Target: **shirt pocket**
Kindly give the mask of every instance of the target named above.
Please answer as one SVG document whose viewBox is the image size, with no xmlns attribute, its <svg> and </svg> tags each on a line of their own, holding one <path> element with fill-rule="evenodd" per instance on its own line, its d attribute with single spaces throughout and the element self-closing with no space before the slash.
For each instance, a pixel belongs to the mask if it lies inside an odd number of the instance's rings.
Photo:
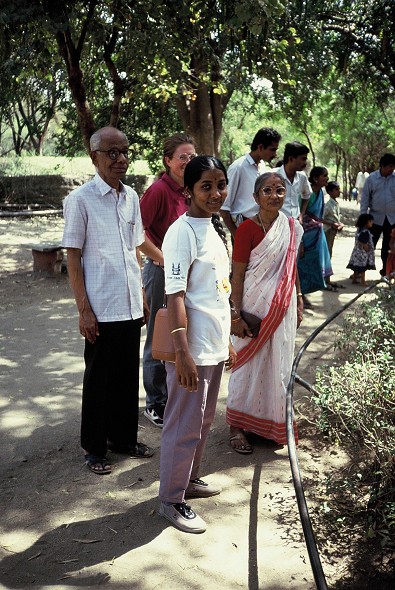
<svg viewBox="0 0 395 590">
<path fill-rule="evenodd" d="M 126 246 L 128 250 L 132 250 L 136 248 L 136 223 L 134 218 L 130 218 L 130 219 L 126 221 L 124 220 L 120 220 L 120 228 L 122 236 L 123 241 Z"/>
</svg>

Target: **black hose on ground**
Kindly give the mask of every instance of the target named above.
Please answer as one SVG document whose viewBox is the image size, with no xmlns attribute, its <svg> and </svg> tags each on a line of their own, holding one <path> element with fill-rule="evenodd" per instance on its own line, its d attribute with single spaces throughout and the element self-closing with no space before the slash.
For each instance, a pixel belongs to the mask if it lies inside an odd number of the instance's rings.
<svg viewBox="0 0 395 590">
<path fill-rule="evenodd" d="M 327 318 L 320 326 L 315 329 L 302 345 L 294 360 L 292 368 L 290 380 L 287 388 L 286 401 L 286 423 L 288 450 L 293 482 L 303 531 L 316 586 L 318 590 L 328 590 L 328 588 L 317 547 L 310 519 L 302 482 L 296 450 L 293 425 L 294 420 L 293 409 L 293 397 L 295 380 L 308 390 L 313 391 L 312 386 L 296 374 L 297 369 L 303 354 L 307 348 L 319 333 L 329 324 L 342 313 L 364 295 L 376 288 L 378 284 L 383 282 L 389 284 L 388 276 L 383 278 L 373 283 Z"/>
</svg>

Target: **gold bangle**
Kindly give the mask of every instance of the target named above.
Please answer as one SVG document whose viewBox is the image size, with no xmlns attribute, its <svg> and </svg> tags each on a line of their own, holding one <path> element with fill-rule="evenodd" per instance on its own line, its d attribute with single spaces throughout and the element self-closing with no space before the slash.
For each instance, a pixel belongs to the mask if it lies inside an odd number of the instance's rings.
<svg viewBox="0 0 395 590">
<path fill-rule="evenodd" d="M 303 293 L 299 292 L 296 294 L 298 298 L 300 296 L 303 297 Z"/>
<path fill-rule="evenodd" d="M 170 333 L 172 334 L 177 332 L 180 331 L 186 330 L 186 327 L 178 327 L 180 328 L 173 329 Z"/>
<path fill-rule="evenodd" d="M 231 319 L 232 322 L 234 322 L 238 321 L 242 319 L 240 315 L 239 317 Z"/>
</svg>

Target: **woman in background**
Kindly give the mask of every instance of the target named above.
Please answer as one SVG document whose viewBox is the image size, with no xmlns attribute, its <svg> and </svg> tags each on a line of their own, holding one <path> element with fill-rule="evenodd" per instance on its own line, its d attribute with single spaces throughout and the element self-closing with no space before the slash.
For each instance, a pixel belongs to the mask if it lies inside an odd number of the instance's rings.
<svg viewBox="0 0 395 590">
<path fill-rule="evenodd" d="M 189 135 L 182 133 L 178 133 L 169 137 L 164 141 L 163 152 L 163 162 L 166 172 L 149 187 L 143 195 L 140 201 L 141 216 L 146 234 L 157 247 L 161 249 L 165 233 L 171 224 L 181 215 L 187 211 L 189 202 L 189 196 L 184 186 L 184 171 L 189 161 L 196 156 L 196 148 L 194 139 Z M 152 358 L 152 338 L 156 312 L 163 306 L 164 296 L 164 269 L 151 259 L 147 258 L 142 272 L 143 284 L 150 313 L 143 355 L 143 381 L 146 392 L 146 407 L 144 414 L 149 421 L 160 428 L 163 426 L 163 416 L 167 399 L 166 376 L 165 368 L 162 362 Z"/>
<path fill-rule="evenodd" d="M 302 240 L 302 244 L 298 260 L 298 267 L 301 289 L 304 296 L 304 302 L 305 308 L 309 308 L 313 307 L 304 295 L 323 289 L 331 290 L 336 290 L 336 286 L 327 285 L 327 280 L 333 273 L 329 251 L 323 228 L 324 196 L 323 189 L 328 184 L 328 172 L 326 168 L 319 166 L 315 166 L 311 171 L 309 178 L 312 188 L 310 199 L 302 201 L 301 206 L 301 213 L 303 216 L 302 224 L 304 232 Z"/>
</svg>

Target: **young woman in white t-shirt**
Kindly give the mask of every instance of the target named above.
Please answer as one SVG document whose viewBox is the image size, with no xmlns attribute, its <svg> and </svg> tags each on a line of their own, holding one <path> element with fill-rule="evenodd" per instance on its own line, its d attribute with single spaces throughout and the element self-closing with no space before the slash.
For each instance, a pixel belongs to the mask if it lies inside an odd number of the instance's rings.
<svg viewBox="0 0 395 590">
<path fill-rule="evenodd" d="M 197 477 L 207 437 L 214 415 L 224 363 L 228 369 L 233 366 L 236 356 L 229 340 L 230 332 L 230 305 L 229 261 L 225 236 L 218 214 L 227 194 L 227 175 L 223 164 L 212 156 L 198 156 L 190 161 L 185 169 L 184 181 L 191 198 L 189 210 L 171 225 L 164 238 L 163 249 L 165 264 L 165 281 L 170 329 L 173 336 L 176 354 L 176 363 L 166 363 L 168 398 L 164 418 L 161 447 L 160 482 L 159 496 L 161 501 L 160 514 L 166 518 L 176 527 L 185 532 L 200 533 L 205 531 L 205 522 L 184 502 L 187 497 L 209 497 L 220 493 L 220 488 L 208 484 Z"/>
</svg>

